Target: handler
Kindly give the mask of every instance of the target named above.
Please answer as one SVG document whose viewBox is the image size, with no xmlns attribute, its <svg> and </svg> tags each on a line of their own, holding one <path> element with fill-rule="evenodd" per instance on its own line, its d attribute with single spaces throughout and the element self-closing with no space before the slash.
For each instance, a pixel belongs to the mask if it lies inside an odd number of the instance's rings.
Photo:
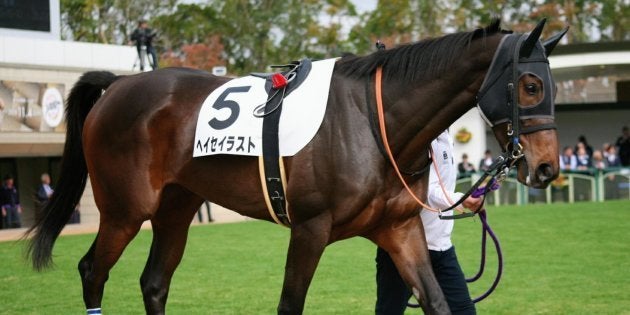
<svg viewBox="0 0 630 315">
<path fill-rule="evenodd" d="M 453 314 L 476 314 L 476 310 L 469 293 L 463 272 L 458 262 L 451 238 L 454 222 L 453 220 L 442 220 L 438 217 L 438 213 L 424 210 L 420 213 L 423 224 L 433 270 L 439 284 L 445 296 L 450 309 Z M 457 169 L 453 159 L 453 141 L 447 130 L 442 133 L 431 143 L 434 159 L 445 189 L 441 187 L 435 167 L 430 167 L 430 173 L 428 191 L 428 206 L 445 210 L 465 194 L 454 192 L 457 174 Z M 407 306 L 408 301 L 412 294 L 398 272 L 392 260 L 386 251 L 379 247 L 376 255 L 377 271 L 376 275 L 377 289 L 377 300 L 375 310 L 376 315 L 394 315 L 403 314 Z M 464 208 L 475 210 L 481 205 L 481 198 L 468 197 L 462 204 Z M 443 214 L 448 215 L 452 214 L 451 210 Z"/>
</svg>

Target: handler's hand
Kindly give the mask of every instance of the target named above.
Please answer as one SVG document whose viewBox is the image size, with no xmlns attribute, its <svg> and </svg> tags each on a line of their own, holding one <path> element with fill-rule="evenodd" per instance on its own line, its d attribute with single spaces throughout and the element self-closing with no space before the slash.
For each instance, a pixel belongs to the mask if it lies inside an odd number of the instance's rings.
<svg viewBox="0 0 630 315">
<path fill-rule="evenodd" d="M 462 204 L 464 207 L 472 211 L 477 211 L 481 205 L 482 203 L 482 199 L 480 198 L 475 198 L 471 196 L 470 196 L 464 200 Z"/>
<path fill-rule="evenodd" d="M 7 213 L 6 214 L 6 209 L 4 208 L 2 208 L 2 216 L 5 217 L 6 217 Z"/>
</svg>

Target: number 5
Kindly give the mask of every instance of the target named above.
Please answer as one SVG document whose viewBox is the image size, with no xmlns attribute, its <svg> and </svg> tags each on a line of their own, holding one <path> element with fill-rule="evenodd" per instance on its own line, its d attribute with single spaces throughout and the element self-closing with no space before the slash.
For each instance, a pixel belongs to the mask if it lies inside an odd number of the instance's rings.
<svg viewBox="0 0 630 315">
<path fill-rule="evenodd" d="M 231 93 L 244 93 L 250 90 L 251 86 L 240 86 L 238 87 L 232 87 L 228 88 L 221 94 L 217 100 L 213 105 L 212 108 L 219 110 L 226 108 L 230 110 L 230 116 L 224 120 L 220 120 L 216 118 L 211 119 L 208 123 L 209 123 L 210 127 L 216 130 L 219 130 L 227 128 L 233 124 L 237 119 L 240 112 L 239 104 L 235 101 L 231 100 L 226 100 L 226 97 Z"/>
</svg>

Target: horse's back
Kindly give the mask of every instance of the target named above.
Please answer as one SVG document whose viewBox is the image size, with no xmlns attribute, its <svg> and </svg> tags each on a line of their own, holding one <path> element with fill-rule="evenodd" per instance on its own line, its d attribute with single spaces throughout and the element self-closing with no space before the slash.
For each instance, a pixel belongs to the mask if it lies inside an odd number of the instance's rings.
<svg viewBox="0 0 630 315">
<path fill-rule="evenodd" d="M 162 70 L 121 77 L 110 86 L 94 106 L 88 115 L 84 125 L 83 140 L 86 159 L 94 188 L 103 191 L 115 191 L 120 195 L 125 195 L 125 190 L 133 190 L 136 196 L 146 195 L 142 199 L 154 199 L 152 195 L 170 182 L 174 182 L 178 172 L 192 159 L 192 149 L 197 115 L 204 100 L 211 91 L 229 80 L 229 78 L 217 77 L 202 71 L 180 68 L 167 68 Z"/>
<path fill-rule="evenodd" d="M 107 136 L 120 135 L 127 133 L 136 133 L 137 138 L 143 136 L 140 129 L 151 128 L 154 123 L 162 120 L 160 116 L 168 115 L 168 121 L 175 123 L 182 119 L 190 119 L 192 115 L 196 115 L 206 96 L 217 87 L 229 80 L 229 78 L 217 77 L 202 71 L 183 68 L 168 68 L 130 76 L 123 76 L 111 85 L 99 100 L 89 114 L 86 120 L 85 136 L 100 135 L 95 141 L 107 140 Z M 114 139 L 110 141 L 119 142 L 120 138 Z M 187 124 L 194 123 L 186 120 Z"/>
<path fill-rule="evenodd" d="M 152 112 L 160 109 L 173 99 L 177 100 L 176 105 L 185 108 L 193 107 L 198 108 L 205 97 L 214 89 L 229 80 L 229 78 L 217 77 L 206 72 L 187 68 L 168 68 L 129 76 L 123 76 L 111 85 L 99 101 L 100 105 L 95 107 L 91 115 L 107 111 L 115 119 L 120 119 L 126 116 L 135 116 L 140 112 L 148 112 L 143 117 Z M 99 116 L 99 120 L 105 118 Z"/>
</svg>

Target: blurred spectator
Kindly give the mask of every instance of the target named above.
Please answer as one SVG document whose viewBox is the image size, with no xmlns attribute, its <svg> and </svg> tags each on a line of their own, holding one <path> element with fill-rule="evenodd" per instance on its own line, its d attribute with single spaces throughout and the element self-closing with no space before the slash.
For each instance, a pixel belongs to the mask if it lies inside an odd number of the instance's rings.
<svg viewBox="0 0 630 315">
<path fill-rule="evenodd" d="M 484 172 L 489 170 L 490 167 L 493 163 L 493 158 L 490 150 L 486 150 L 484 154 L 484 156 L 481 160 L 479 164 L 479 170 Z"/>
<path fill-rule="evenodd" d="M 573 153 L 573 149 L 571 147 L 567 146 L 563 149 L 563 153 L 560 157 L 560 166 L 561 170 L 566 171 L 574 170 L 577 169 L 577 161 L 576 157 Z"/>
<path fill-rule="evenodd" d="M 607 167 L 619 167 L 621 166 L 621 162 L 616 150 L 615 146 L 610 145 L 608 148 L 608 151 L 605 157 Z"/>
<path fill-rule="evenodd" d="M 17 228 L 21 227 L 21 217 L 22 209 L 20 205 L 19 196 L 17 189 L 14 184 L 14 178 L 10 175 L 6 175 L 4 179 L 4 183 L 0 191 L 0 204 L 2 213 L 3 223 L 3 228 Z"/>
<path fill-rule="evenodd" d="M 592 166 L 591 159 L 589 156 L 585 147 L 579 147 L 577 152 L 575 156 L 577 161 L 577 170 L 587 170 Z"/>
<path fill-rule="evenodd" d="M 621 162 L 621 166 L 630 166 L 630 130 L 627 125 L 622 128 L 622 134 L 617 140 L 615 144 L 618 148 L 619 157 Z"/>
<path fill-rule="evenodd" d="M 40 178 L 41 182 L 35 194 L 35 201 L 34 205 L 35 213 L 35 219 L 38 220 L 42 217 L 43 213 L 43 209 L 45 205 L 53 194 L 53 190 L 50 185 L 51 181 L 49 174 L 43 173 Z"/>
<path fill-rule="evenodd" d="M 462 160 L 463 161 L 458 164 L 458 169 L 459 175 L 460 177 L 464 176 L 468 176 L 475 172 L 475 169 L 473 164 L 468 161 L 468 155 L 464 153 L 462 156 Z"/>
<path fill-rule="evenodd" d="M 42 204 L 43 204 L 49 200 L 53 193 L 53 190 L 50 185 L 51 181 L 49 174 L 45 173 L 44 172 L 41 176 L 41 184 L 38 189 L 37 194 L 37 200 Z"/>
<path fill-rule="evenodd" d="M 602 152 L 604 158 L 606 159 L 609 153 L 610 145 L 611 147 L 610 143 L 604 143 L 602 146 L 601 152 Z"/>
<path fill-rule="evenodd" d="M 588 144 L 586 139 L 584 135 L 580 135 L 578 139 L 578 141 L 575 147 L 574 151 L 577 155 L 577 153 L 580 147 L 584 147 L 588 156 L 591 157 L 593 153 L 593 147 Z"/>
<path fill-rule="evenodd" d="M 586 148 L 585 144 L 582 142 L 577 142 L 577 143 L 574 148 L 574 154 L 578 155 L 577 154 L 578 150 L 583 149 L 586 151 L 588 155 L 588 150 Z"/>
<path fill-rule="evenodd" d="M 205 200 L 203 205 L 199 208 L 197 214 L 199 222 L 202 223 L 203 221 L 202 207 L 203 208 L 205 206 L 208 219 L 208 222 L 213 222 L 214 220 L 211 213 L 211 205 L 209 201 Z"/>
<path fill-rule="evenodd" d="M 603 152 L 599 150 L 595 150 L 593 153 L 591 166 L 599 170 L 606 168 L 606 162 L 602 153 Z"/>
</svg>

